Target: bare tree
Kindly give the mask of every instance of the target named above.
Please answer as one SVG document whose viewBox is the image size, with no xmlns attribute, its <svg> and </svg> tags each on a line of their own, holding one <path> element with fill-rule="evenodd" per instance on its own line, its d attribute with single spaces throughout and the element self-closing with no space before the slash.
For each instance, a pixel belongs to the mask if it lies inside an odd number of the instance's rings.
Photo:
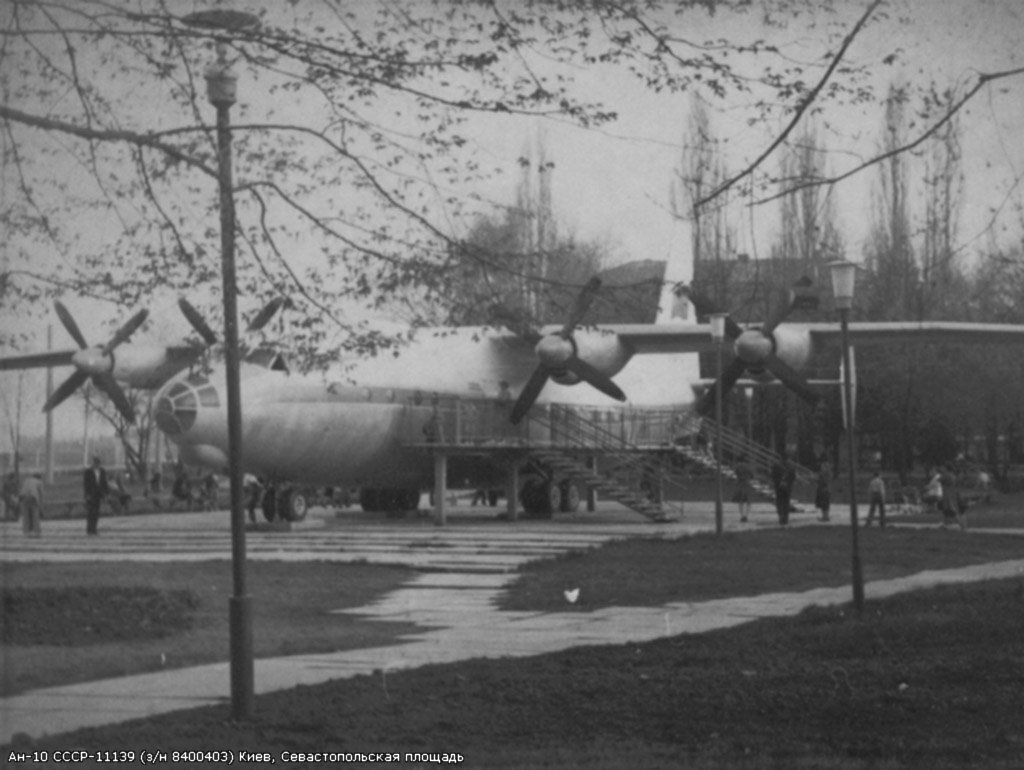
<svg viewBox="0 0 1024 770">
<path fill-rule="evenodd" d="M 7 425 L 9 439 L 12 449 L 12 469 L 15 474 L 20 477 L 21 422 L 22 420 L 24 371 L 4 377 L 4 386 L 0 391 L 0 396 Z M 9 384 L 14 380 L 14 385 Z"/>
<path fill-rule="evenodd" d="M 675 218 L 690 223 L 694 274 L 701 276 L 702 288 L 720 308 L 726 309 L 736 298 L 730 296 L 730 260 L 735 260 L 737 253 L 737 241 L 736 228 L 730 220 L 730 205 L 732 196 L 727 192 L 714 200 L 713 204 L 701 205 L 701 201 L 727 177 L 723 151 L 712 129 L 707 101 L 697 94 L 691 101 L 689 124 L 684 139 L 680 160 L 674 172 L 670 194 L 671 212 Z"/>
<path fill-rule="evenodd" d="M 135 414 L 135 421 L 129 422 L 111 402 L 91 388 L 86 390 L 82 394 L 91 409 L 105 422 L 112 427 L 124 453 L 125 465 L 134 477 L 145 482 L 149 477 L 150 442 L 154 434 L 155 416 L 152 408 L 154 392 L 127 389 L 125 394 Z"/>
<path fill-rule="evenodd" d="M 813 87 L 776 44 L 757 38 L 696 42 L 678 33 L 690 17 L 750 12 L 746 0 L 690 4 L 634 0 L 560 3 L 392 2 L 284 7 L 268 4 L 259 27 L 232 27 L 230 13 L 218 29 L 196 26 L 162 0 L 123 4 L 106 0 L 10 0 L 0 11 L 0 129 L 8 258 L 0 271 L 0 302 L 28 307 L 45 294 L 71 292 L 124 304 L 141 303 L 159 289 L 205 297 L 206 312 L 216 313 L 211 291 L 219 280 L 215 223 L 215 139 L 201 77 L 217 40 L 239 73 L 241 98 L 234 112 L 240 286 L 244 302 L 257 307 L 272 294 L 288 294 L 298 302 L 304 321 L 292 327 L 294 339 L 310 356 L 338 353 L 320 348 L 327 331 L 345 331 L 350 346 L 373 348 L 388 338 L 339 314 L 342 303 L 385 304 L 407 295 L 444 296 L 454 260 L 486 261 L 487 254 L 459 249 L 461 223 L 478 216 L 483 202 L 467 190 L 494 171 L 470 152 L 473 116 L 558 118 L 589 129 L 608 123 L 615 113 L 573 90 L 573 71 L 592 66 L 620 68 L 634 73 L 642 87 L 679 93 L 698 85 L 718 99 L 760 88 L 764 115 L 826 99 L 864 99 L 863 66 L 842 60 L 851 40 L 874 21 L 874 5 L 852 29 L 829 25 L 821 46 L 835 46 L 828 67 L 829 92 Z M 819 8 L 813 0 L 765 0 L 758 9 L 777 31 L 798 14 Z M 733 65 L 739 52 L 760 62 L 760 75 Z M 487 270 L 509 270 L 502 263 L 486 263 Z"/>
</svg>

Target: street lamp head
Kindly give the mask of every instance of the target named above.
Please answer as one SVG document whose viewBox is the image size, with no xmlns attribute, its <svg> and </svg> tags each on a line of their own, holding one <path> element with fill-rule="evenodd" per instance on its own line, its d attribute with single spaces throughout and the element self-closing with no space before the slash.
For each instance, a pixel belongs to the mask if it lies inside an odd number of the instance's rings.
<svg viewBox="0 0 1024 770">
<path fill-rule="evenodd" d="M 838 310 L 849 310 L 852 306 L 855 288 L 856 264 L 846 260 L 840 260 L 829 263 L 835 305 Z"/>
<path fill-rule="evenodd" d="M 711 335 L 714 342 L 721 343 L 725 337 L 725 330 L 727 313 L 714 313 L 709 315 L 710 327 Z"/>
<path fill-rule="evenodd" d="M 227 59 L 227 43 L 218 36 L 217 47 L 218 60 L 206 67 L 204 73 L 207 83 L 207 93 L 209 101 L 216 106 L 230 107 L 235 101 L 237 90 L 237 75 L 233 72 Z M 227 9 L 212 9 L 198 12 L 181 17 L 181 22 L 187 25 L 203 29 L 216 30 L 233 33 L 258 27 L 260 22 L 258 17 L 249 13 Z"/>
</svg>

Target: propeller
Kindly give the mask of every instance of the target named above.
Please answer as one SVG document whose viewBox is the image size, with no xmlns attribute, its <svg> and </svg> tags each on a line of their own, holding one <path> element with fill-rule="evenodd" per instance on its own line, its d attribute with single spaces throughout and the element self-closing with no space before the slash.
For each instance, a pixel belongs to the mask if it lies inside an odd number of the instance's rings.
<svg viewBox="0 0 1024 770">
<path fill-rule="evenodd" d="M 572 373 L 598 390 L 615 399 L 625 401 L 625 394 L 609 377 L 587 362 L 579 358 L 573 332 L 589 309 L 601 285 L 600 279 L 595 276 L 588 281 L 577 297 L 571 312 L 561 329 L 548 335 L 542 335 L 534 329 L 520 329 L 510 326 L 512 330 L 529 341 L 535 342 L 535 349 L 539 362 L 520 394 L 513 407 L 510 419 L 513 424 L 517 424 L 532 406 L 550 377 Z"/>
<path fill-rule="evenodd" d="M 123 417 L 129 422 L 134 422 L 135 416 L 129 400 L 112 375 L 114 364 L 113 351 L 130 337 L 144 322 L 148 314 L 148 310 L 140 310 L 118 329 L 108 342 L 101 346 L 89 346 L 72 315 L 61 302 L 55 301 L 55 309 L 62 324 L 81 349 L 71 355 L 71 362 L 77 369 L 49 397 L 43 407 L 44 411 L 50 411 L 64 401 L 88 380 L 109 397 Z"/>
<path fill-rule="evenodd" d="M 817 297 L 813 291 L 810 279 L 803 277 L 793 285 L 787 301 L 763 327 L 743 329 L 728 315 L 725 320 L 725 336 L 732 341 L 736 356 L 720 375 L 721 393 L 727 394 L 745 372 L 759 373 L 766 370 L 799 396 L 812 403 L 817 401 L 819 396 L 809 385 L 805 378 L 777 355 L 774 331 L 794 310 L 817 308 Z M 713 303 L 705 296 L 684 286 L 682 290 L 690 300 L 699 316 L 707 316 L 718 311 Z M 708 415 L 714 411 L 717 391 L 717 385 L 708 390 L 698 407 L 699 414 Z"/>
<path fill-rule="evenodd" d="M 179 307 L 193 328 L 209 347 L 217 343 L 218 337 L 200 313 L 185 298 L 180 298 L 178 302 Z M 294 306 L 290 299 L 279 296 L 272 299 L 257 312 L 246 328 L 246 332 L 256 332 L 264 328 L 275 315 L 283 308 L 290 308 Z M 244 360 L 261 365 L 270 366 L 277 357 L 277 351 L 257 350 L 247 354 Z"/>
<path fill-rule="evenodd" d="M 179 298 L 178 303 L 179 307 L 192 327 L 208 345 L 213 346 L 217 341 L 217 336 L 199 312 L 185 298 Z M 255 332 L 261 330 L 275 315 L 283 307 L 292 307 L 291 301 L 284 297 L 275 297 L 266 304 L 253 318 L 247 327 L 247 332 Z"/>
</svg>

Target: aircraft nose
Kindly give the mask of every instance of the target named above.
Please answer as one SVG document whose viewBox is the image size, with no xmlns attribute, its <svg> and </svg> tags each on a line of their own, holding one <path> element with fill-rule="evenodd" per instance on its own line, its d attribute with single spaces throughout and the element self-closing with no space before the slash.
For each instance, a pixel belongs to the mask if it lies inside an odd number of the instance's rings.
<svg viewBox="0 0 1024 770">
<path fill-rule="evenodd" d="M 113 358 L 109 355 L 105 355 L 100 348 L 93 347 L 83 349 L 75 352 L 71 358 L 72 363 L 80 370 L 88 374 L 102 374 L 112 371 L 113 367 Z"/>
<path fill-rule="evenodd" d="M 192 388 L 182 382 L 176 382 L 169 385 L 158 397 L 155 412 L 155 420 L 159 428 L 167 435 L 181 435 L 190 429 L 195 423 L 198 405 L 196 394 Z"/>
</svg>

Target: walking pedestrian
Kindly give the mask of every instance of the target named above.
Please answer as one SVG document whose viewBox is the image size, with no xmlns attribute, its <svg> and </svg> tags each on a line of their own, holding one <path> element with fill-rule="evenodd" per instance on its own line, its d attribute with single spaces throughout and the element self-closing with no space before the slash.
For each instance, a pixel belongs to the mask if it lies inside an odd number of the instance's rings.
<svg viewBox="0 0 1024 770">
<path fill-rule="evenodd" d="M 19 506 L 24 535 L 32 537 L 39 537 L 41 533 L 42 503 L 43 499 L 43 488 L 41 475 L 37 473 L 27 477 L 21 485 L 19 495 Z"/>
<path fill-rule="evenodd" d="M 109 495 L 110 489 L 106 471 L 103 467 L 101 458 L 97 455 L 93 459 L 92 466 L 84 471 L 83 478 L 86 513 L 86 535 L 98 535 L 98 522 L 100 514 L 100 507 L 103 500 Z"/>
</svg>

